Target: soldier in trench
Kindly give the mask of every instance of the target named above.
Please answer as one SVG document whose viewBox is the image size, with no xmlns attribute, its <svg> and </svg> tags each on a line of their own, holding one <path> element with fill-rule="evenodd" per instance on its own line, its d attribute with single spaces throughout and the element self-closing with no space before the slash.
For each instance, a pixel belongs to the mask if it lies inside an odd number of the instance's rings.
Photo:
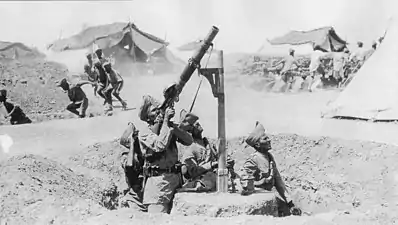
<svg viewBox="0 0 398 225">
<path fill-rule="evenodd" d="M 186 167 L 186 172 L 184 171 L 183 173 L 186 180 L 179 192 L 203 192 L 216 191 L 217 176 L 216 171 L 218 167 L 218 157 L 217 150 L 213 144 L 211 144 L 207 138 L 202 136 L 203 129 L 198 120 L 200 118 L 192 113 L 188 113 L 183 109 L 180 114 L 181 121 L 189 124 L 188 132 L 192 134 L 193 142 L 188 148 L 183 151 L 182 156 L 182 161 Z M 234 162 L 235 161 L 228 157 L 227 162 L 227 169 L 233 169 Z"/>
<path fill-rule="evenodd" d="M 155 99 L 147 95 L 143 97 L 143 102 L 139 111 L 139 116 L 142 121 L 147 122 L 151 131 L 145 134 L 140 133 L 138 137 L 141 149 L 143 150 L 145 160 L 143 169 L 145 177 L 143 203 L 147 205 L 149 213 L 170 213 L 172 203 L 176 190 L 182 186 L 182 165 L 178 160 L 178 153 L 177 142 L 187 146 L 191 145 L 193 142 L 192 136 L 187 131 L 188 124 L 184 123 L 176 124 L 170 121 L 174 116 L 175 113 L 173 108 L 169 107 L 166 109 L 164 115 L 159 112 L 159 103 Z M 177 98 L 172 101 L 178 101 Z"/>
<path fill-rule="evenodd" d="M 296 215 L 301 215 L 301 210 L 295 206 L 276 165 L 273 155 L 269 152 L 272 148 L 270 139 L 266 134 L 263 126 L 257 121 L 255 128 L 246 139 L 247 147 L 256 149 L 254 153 L 246 159 L 241 169 L 241 174 L 240 178 L 242 189 L 242 195 L 249 195 L 255 193 L 255 187 L 271 191 L 274 186 L 277 191 L 280 199 L 286 203 L 291 214 Z"/>
<path fill-rule="evenodd" d="M 126 182 L 128 186 L 128 189 L 124 191 L 124 196 L 121 200 L 121 204 L 126 207 L 130 208 L 134 208 L 140 211 L 146 212 L 147 210 L 146 206 L 142 202 L 143 194 L 142 190 L 143 180 L 143 166 L 144 160 L 142 152 L 138 142 L 138 130 L 133 123 L 129 122 L 127 127 L 125 131 L 124 131 L 120 140 L 120 144 L 129 150 L 132 149 L 132 151 L 123 151 L 121 157 L 121 164 L 124 171 L 125 177 Z M 132 160 L 132 162 L 128 162 L 128 160 Z"/>
<path fill-rule="evenodd" d="M 19 106 L 12 103 L 7 100 L 7 92 L 5 89 L 1 89 L 0 92 L 0 107 L 4 107 L 6 114 L 7 115 L 3 115 L 5 119 L 10 118 L 10 121 L 11 125 L 15 125 L 32 123 L 32 121 L 26 115 Z"/>
</svg>

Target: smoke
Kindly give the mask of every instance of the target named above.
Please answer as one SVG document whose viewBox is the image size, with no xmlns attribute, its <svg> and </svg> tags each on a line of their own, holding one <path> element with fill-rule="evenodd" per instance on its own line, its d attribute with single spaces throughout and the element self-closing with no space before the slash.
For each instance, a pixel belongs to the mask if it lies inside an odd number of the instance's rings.
<svg viewBox="0 0 398 225">
<path fill-rule="evenodd" d="M 83 73 L 83 69 L 84 65 L 87 61 L 85 55 L 87 52 L 87 50 L 78 50 L 74 51 L 70 51 L 58 52 L 49 51 L 45 52 L 47 60 L 52 61 L 58 62 L 63 64 L 68 67 L 69 72 L 74 74 L 79 73 Z"/>
<path fill-rule="evenodd" d="M 12 138 L 9 135 L 5 134 L 4 135 L 0 135 L 0 146 L 3 152 L 6 153 L 6 154 L 10 152 L 10 149 L 14 143 Z"/>
</svg>

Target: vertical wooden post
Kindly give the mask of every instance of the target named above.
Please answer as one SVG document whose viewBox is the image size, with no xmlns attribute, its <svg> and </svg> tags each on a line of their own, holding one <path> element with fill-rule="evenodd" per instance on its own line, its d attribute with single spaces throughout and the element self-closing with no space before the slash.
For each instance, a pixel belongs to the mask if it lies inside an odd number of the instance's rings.
<svg viewBox="0 0 398 225">
<path fill-rule="evenodd" d="M 224 71 L 223 56 L 223 52 L 221 49 L 219 52 L 219 62 L 218 85 L 216 84 L 217 88 L 218 98 L 218 134 L 219 144 L 218 148 L 219 152 L 218 167 L 218 178 L 217 182 L 218 192 L 226 193 L 228 190 L 228 171 L 226 167 L 226 138 L 225 115 L 225 104 L 224 81 Z"/>
</svg>

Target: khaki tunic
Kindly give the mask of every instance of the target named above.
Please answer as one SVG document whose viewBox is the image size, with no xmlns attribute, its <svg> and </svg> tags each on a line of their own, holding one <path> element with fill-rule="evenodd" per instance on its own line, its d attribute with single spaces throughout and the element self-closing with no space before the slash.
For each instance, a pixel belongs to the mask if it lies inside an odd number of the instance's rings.
<svg viewBox="0 0 398 225">
<path fill-rule="evenodd" d="M 159 136 L 154 133 L 142 134 L 139 135 L 139 139 L 141 148 L 144 153 L 149 150 L 156 152 L 164 152 L 163 156 L 150 164 L 150 166 L 157 166 L 161 169 L 168 169 L 175 165 L 178 161 L 178 156 L 177 141 L 185 145 L 188 145 L 192 143 L 192 137 L 186 132 L 187 136 L 178 138 L 173 133 L 173 129 L 165 125 L 161 128 Z M 164 205 L 170 203 L 174 195 L 177 188 L 180 187 L 182 182 L 180 174 L 170 173 L 165 173 L 158 176 L 154 176 L 148 178 L 145 186 L 143 204 L 162 204 Z"/>
<path fill-rule="evenodd" d="M 256 152 L 249 156 L 245 161 L 240 171 L 241 181 L 241 185 L 246 188 L 250 190 L 254 190 L 254 186 L 250 187 L 247 187 L 248 183 L 246 181 L 250 180 L 259 181 L 264 178 L 269 177 L 270 173 L 270 162 L 273 161 L 273 179 L 271 182 L 258 185 L 256 187 L 271 191 L 274 186 L 278 193 L 283 200 L 287 203 L 292 200 L 289 194 L 278 170 L 275 162 L 273 157 L 271 153 L 264 154 L 260 152 L 256 151 Z M 246 147 L 251 148 L 250 145 Z M 253 183 L 248 185 L 254 185 Z"/>
</svg>

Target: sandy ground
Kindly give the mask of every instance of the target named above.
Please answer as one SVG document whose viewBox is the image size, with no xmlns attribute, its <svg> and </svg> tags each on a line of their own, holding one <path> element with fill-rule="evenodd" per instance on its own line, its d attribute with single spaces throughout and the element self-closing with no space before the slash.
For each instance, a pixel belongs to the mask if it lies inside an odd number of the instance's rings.
<svg viewBox="0 0 398 225">
<path fill-rule="evenodd" d="M 225 222 L 231 224 L 256 224 L 261 223 L 284 224 L 392 224 L 396 221 L 397 187 L 397 176 L 396 167 L 398 138 L 396 135 L 398 128 L 395 124 L 362 122 L 320 118 L 321 111 L 325 109 L 326 104 L 338 96 L 337 91 L 324 91 L 316 93 L 282 94 L 259 93 L 250 89 L 249 81 L 226 75 L 226 116 L 227 138 L 230 139 L 229 149 L 237 160 L 237 169 L 245 156 L 240 150 L 242 146 L 236 138 L 248 134 L 254 126 L 256 120 L 261 121 L 273 136 L 273 141 L 278 165 L 286 181 L 294 192 L 295 198 L 306 211 L 317 214 L 312 216 L 280 218 L 246 216 L 242 217 L 217 219 L 207 218 L 189 218 L 178 216 L 149 216 L 121 210 L 107 211 L 94 203 L 101 202 L 98 195 L 108 188 L 100 185 L 111 181 L 121 183 L 118 169 L 117 152 L 108 153 L 118 148 L 117 143 L 111 141 L 121 136 L 128 121 L 134 121 L 143 133 L 147 126 L 137 119 L 137 109 L 123 112 L 116 108 L 115 116 L 51 121 L 38 124 L 15 126 L 1 126 L 0 135 L 7 134 L 12 137 L 14 144 L 8 154 L 0 153 L 1 159 L 17 156 L 7 161 L 1 161 L 0 175 L 2 182 L 0 190 L 8 196 L 19 196 L 18 193 L 35 193 L 32 198 L 39 198 L 46 193 L 35 191 L 37 183 L 32 177 L 43 176 L 38 178 L 50 189 L 54 187 L 53 181 L 58 176 L 42 172 L 36 169 L 39 164 L 58 172 L 63 181 L 58 181 L 59 188 L 41 203 L 32 206 L 34 210 L 27 216 L 18 207 L 14 206 L 15 215 L 25 215 L 19 224 L 27 224 L 29 217 L 38 224 L 77 224 L 77 220 L 73 221 L 68 217 L 78 215 L 79 221 L 85 224 L 114 224 L 116 217 L 119 224 L 135 223 L 142 224 L 213 224 Z M 161 90 L 177 78 L 173 76 L 152 77 L 136 79 L 128 78 L 121 96 L 126 98 L 130 107 L 138 107 L 143 94 L 150 94 L 161 100 Z M 204 82 L 193 111 L 199 115 L 207 136 L 217 137 L 217 100 L 213 98 L 208 83 Z M 195 74 L 186 87 L 176 108 L 177 114 L 181 108 L 189 108 L 200 79 Z M 72 189 L 74 182 L 91 183 L 93 192 L 86 195 L 84 189 Z M 48 206 L 53 206 L 53 214 L 45 218 L 37 219 Z M 76 200 L 56 200 L 69 194 L 76 195 Z M 15 197 L 2 198 L 2 204 L 9 204 Z M 29 211 L 29 199 L 21 200 L 25 205 L 25 211 Z M 62 206 L 69 209 L 67 214 L 61 213 Z M 367 142 L 368 140 L 391 144 L 389 145 Z M 20 185 L 21 180 L 26 180 L 30 185 Z M 50 161 L 39 156 L 48 157 L 57 161 Z M 1 216 L 14 211 L 2 211 Z M 297 135 L 285 135 L 277 133 L 293 133 Z M 22 176 L 11 176 L 17 172 Z"/>
</svg>

